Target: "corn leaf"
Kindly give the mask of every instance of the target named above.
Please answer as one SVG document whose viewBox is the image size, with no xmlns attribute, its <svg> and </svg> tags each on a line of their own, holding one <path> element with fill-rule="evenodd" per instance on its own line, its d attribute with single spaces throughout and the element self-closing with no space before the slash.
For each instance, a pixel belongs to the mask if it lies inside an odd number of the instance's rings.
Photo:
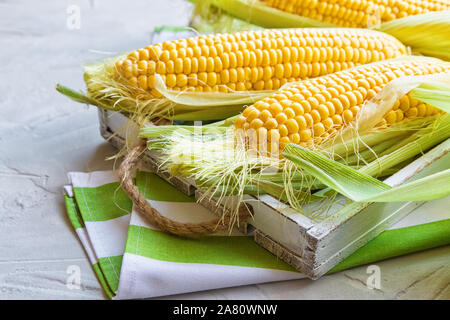
<svg viewBox="0 0 450 320">
<path fill-rule="evenodd" d="M 330 188 L 357 202 L 387 202 L 410 201 L 426 201 L 438 199 L 446 196 L 450 194 L 450 169 L 417 180 L 394 188 L 370 176 L 352 168 L 325 157 L 319 154 L 294 144 L 289 144 L 282 154 L 287 158 L 318 179 Z"/>
<path fill-rule="evenodd" d="M 314 152 L 293 144 L 289 144 L 281 154 L 286 158 L 290 160 L 331 188 L 351 199 L 355 201 L 360 201 L 375 194 L 391 189 L 391 187 L 372 177 L 333 160 L 329 159 Z"/>
<path fill-rule="evenodd" d="M 419 52 L 424 55 L 437 57 L 443 59 L 450 60 L 450 11 L 436 11 L 397 19 L 381 24 L 378 30 L 391 34 L 404 44 L 411 47 L 414 52 Z"/>
<path fill-rule="evenodd" d="M 223 120 L 214 122 L 209 124 L 204 125 L 206 126 L 211 127 L 228 127 L 233 126 L 235 121 L 240 115 L 240 114 L 233 116 Z"/>
<path fill-rule="evenodd" d="M 164 25 L 160 25 L 162 26 L 156 26 L 153 31 L 155 33 L 160 33 L 164 31 L 175 32 L 193 31 L 191 27 L 183 26 Z"/>
<path fill-rule="evenodd" d="M 70 88 L 60 84 L 56 84 L 56 90 L 62 94 L 77 102 L 82 103 L 88 104 L 100 107 L 100 103 L 97 101 L 88 97 L 84 94 L 80 92 L 74 90 Z"/>
<path fill-rule="evenodd" d="M 406 138 L 409 142 L 406 143 L 402 141 L 383 152 L 379 158 L 360 169 L 360 171 L 373 176 L 380 175 L 385 170 L 393 167 L 401 163 L 406 160 L 418 155 L 438 144 L 443 141 L 448 144 L 450 135 L 450 115 L 446 114 L 437 119 L 435 122 L 413 134 L 410 138 Z"/>
<path fill-rule="evenodd" d="M 410 93 L 411 97 L 438 108 L 450 114 L 450 86 L 442 85 L 444 84 L 434 82 L 434 83 L 427 82 L 414 89 Z"/>
<path fill-rule="evenodd" d="M 409 183 L 404 184 L 387 191 L 376 194 L 364 201 L 377 202 L 386 202 L 409 201 L 425 201 L 436 200 L 450 195 L 450 169 L 446 169 L 446 170 L 436 173 Z"/>
<path fill-rule="evenodd" d="M 190 23 L 190 26 L 200 33 L 214 33 L 221 32 L 219 33 L 228 32 L 226 33 L 248 30 L 254 30 L 261 29 L 261 27 L 251 24 L 227 14 L 218 14 L 217 8 L 212 9 L 208 1 L 202 1 L 188 0 L 191 2 L 195 3 L 194 9 Z"/>
<path fill-rule="evenodd" d="M 349 156 L 367 149 L 369 147 L 373 147 L 386 141 L 398 139 L 404 135 L 411 134 L 417 131 L 417 128 L 423 127 L 437 119 L 433 116 L 428 118 L 421 118 L 414 120 L 399 123 L 381 130 L 370 131 L 362 135 L 354 134 L 351 138 L 341 141 L 340 137 L 331 143 L 325 144 L 322 148 L 321 153 L 332 156 L 336 159 Z"/>
<path fill-rule="evenodd" d="M 251 183 L 254 184 L 267 193 L 275 197 L 284 201 L 288 202 L 286 191 L 283 185 L 275 183 L 274 182 L 255 179 L 251 179 Z M 303 202 L 307 202 L 321 200 L 323 199 L 323 197 L 311 194 L 310 193 L 298 190 L 294 190 L 294 195 L 297 199 Z"/>
</svg>

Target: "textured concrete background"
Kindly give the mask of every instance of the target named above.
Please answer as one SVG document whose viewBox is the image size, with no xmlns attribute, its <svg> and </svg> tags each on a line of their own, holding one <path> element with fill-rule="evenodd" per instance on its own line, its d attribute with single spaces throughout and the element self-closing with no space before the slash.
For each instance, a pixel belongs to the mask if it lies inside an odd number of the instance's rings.
<svg viewBox="0 0 450 320">
<path fill-rule="evenodd" d="M 153 27 L 164 24 L 187 25 L 191 6 L 182 0 L 141 0 L 137 1 L 109 0 L 81 1 L 73 0 L 35 1 L 1 0 L 0 5 L 0 107 L 0 299 L 103 299 L 104 295 L 66 216 L 62 196 L 62 187 L 66 182 L 66 172 L 111 169 L 113 164 L 103 160 L 116 151 L 100 137 L 96 109 L 72 102 L 55 91 L 55 84 L 59 82 L 74 88 L 84 88 L 81 66 L 84 62 L 147 45 Z M 324 277 L 317 281 L 303 280 L 257 285 L 180 295 L 173 298 L 210 299 L 363 299 L 404 298 L 450 299 L 450 246 L 379 262 L 382 277 L 380 290 L 369 290 L 365 284 L 368 276 L 365 266 Z M 67 277 L 66 270 L 69 265 L 80 265 L 82 273 L 82 286 L 80 290 L 69 290 L 65 285 Z M 77 4 L 81 10 L 81 29 L 69 30 L 66 25 L 68 5 Z M 437 206 L 431 202 L 421 209 L 448 208 L 449 200 Z"/>
</svg>

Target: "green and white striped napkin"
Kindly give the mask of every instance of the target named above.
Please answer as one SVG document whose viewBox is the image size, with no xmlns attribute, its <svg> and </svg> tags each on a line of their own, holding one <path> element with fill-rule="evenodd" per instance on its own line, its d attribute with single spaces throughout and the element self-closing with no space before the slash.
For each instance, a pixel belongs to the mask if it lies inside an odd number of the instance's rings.
<svg viewBox="0 0 450 320">
<path fill-rule="evenodd" d="M 72 172 L 68 174 L 70 185 L 65 187 L 65 201 L 68 215 L 84 248 L 102 287 L 110 298 L 122 299 L 145 298 L 235 286 L 293 279 L 298 279 L 304 276 L 255 243 L 251 236 L 245 236 L 236 231 L 231 236 L 218 234 L 188 239 L 175 236 L 159 231 L 157 227 L 151 225 L 132 210 L 132 203 L 120 187 L 115 174 L 111 171 L 99 171 L 90 173 Z M 450 220 L 445 210 L 431 210 L 425 215 L 417 210 L 405 218 L 370 242 L 335 267 L 332 272 L 450 243 Z M 164 215 L 183 222 L 195 222 L 209 220 L 214 216 L 210 212 L 154 174 L 138 170 L 136 177 L 136 184 L 152 205 Z M 444 202 L 442 208 L 449 208 L 450 198 L 439 200 Z"/>
</svg>

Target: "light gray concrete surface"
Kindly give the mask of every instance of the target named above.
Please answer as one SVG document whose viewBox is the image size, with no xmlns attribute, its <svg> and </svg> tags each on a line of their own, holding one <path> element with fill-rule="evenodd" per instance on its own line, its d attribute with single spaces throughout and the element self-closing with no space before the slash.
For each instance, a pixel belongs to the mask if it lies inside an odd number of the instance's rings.
<svg viewBox="0 0 450 320">
<path fill-rule="evenodd" d="M 121 52 L 147 45 L 153 27 L 165 24 L 187 25 L 191 6 L 182 0 L 96 0 L 86 1 L 72 0 L 36 1 L 2 0 L 0 4 L 0 113 L 0 299 L 105 299 L 104 295 L 66 216 L 62 196 L 62 187 L 66 182 L 66 172 L 111 169 L 113 163 L 103 160 L 116 151 L 100 137 L 96 110 L 70 101 L 56 92 L 54 88 L 58 82 L 74 88 L 84 88 L 82 77 L 82 64 L 109 54 Z M 377 263 L 381 271 L 381 290 L 369 290 L 365 284 L 368 276 L 365 266 L 324 277 L 317 281 L 303 280 L 264 284 L 173 296 L 172 298 L 211 299 L 365 299 L 450 299 L 450 247 L 446 246 Z M 69 265 L 79 265 L 82 272 L 82 285 L 80 290 L 69 290 L 65 285 L 67 277 L 66 270 Z M 67 8 L 74 3 L 81 8 L 81 29 L 67 29 Z"/>
</svg>

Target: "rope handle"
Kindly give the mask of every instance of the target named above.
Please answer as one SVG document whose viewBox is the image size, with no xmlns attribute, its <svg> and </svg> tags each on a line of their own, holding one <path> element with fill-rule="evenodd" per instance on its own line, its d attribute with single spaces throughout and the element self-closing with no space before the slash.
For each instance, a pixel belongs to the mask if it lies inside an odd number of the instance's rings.
<svg viewBox="0 0 450 320">
<path fill-rule="evenodd" d="M 230 220 L 229 215 L 206 222 L 196 223 L 183 223 L 175 221 L 163 216 L 154 208 L 150 204 L 145 197 L 134 184 L 132 180 L 132 171 L 135 167 L 140 157 L 146 149 L 146 140 L 141 140 L 138 145 L 131 150 L 124 159 L 119 168 L 118 172 L 120 179 L 122 188 L 130 198 L 135 206 L 136 211 L 146 218 L 151 223 L 158 226 L 164 231 L 181 236 L 190 236 L 211 234 L 220 231 L 225 231 L 229 229 Z M 249 214 L 245 212 L 240 213 L 240 219 L 246 219 Z"/>
</svg>

